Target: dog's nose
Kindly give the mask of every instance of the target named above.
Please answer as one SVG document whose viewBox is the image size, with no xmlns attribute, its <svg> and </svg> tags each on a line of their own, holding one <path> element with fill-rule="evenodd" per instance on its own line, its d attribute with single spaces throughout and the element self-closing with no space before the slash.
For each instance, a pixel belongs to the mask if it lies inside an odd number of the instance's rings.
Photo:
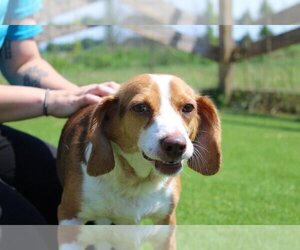
<svg viewBox="0 0 300 250">
<path fill-rule="evenodd" d="M 173 159 L 177 158 L 183 155 L 187 145 L 186 139 L 182 136 L 176 135 L 170 135 L 160 140 L 160 144 L 162 149 L 167 156 Z"/>
</svg>

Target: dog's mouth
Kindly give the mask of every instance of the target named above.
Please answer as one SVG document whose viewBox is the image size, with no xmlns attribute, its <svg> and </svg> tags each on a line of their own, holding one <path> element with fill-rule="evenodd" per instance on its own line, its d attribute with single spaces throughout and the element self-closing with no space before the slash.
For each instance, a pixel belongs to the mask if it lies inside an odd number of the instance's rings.
<svg viewBox="0 0 300 250">
<path fill-rule="evenodd" d="M 170 161 L 164 162 L 166 161 L 160 161 L 149 158 L 144 152 L 142 153 L 144 158 L 149 161 L 154 162 L 154 163 L 156 170 L 165 175 L 173 175 L 178 173 L 182 168 L 182 162 L 180 161 Z"/>
</svg>

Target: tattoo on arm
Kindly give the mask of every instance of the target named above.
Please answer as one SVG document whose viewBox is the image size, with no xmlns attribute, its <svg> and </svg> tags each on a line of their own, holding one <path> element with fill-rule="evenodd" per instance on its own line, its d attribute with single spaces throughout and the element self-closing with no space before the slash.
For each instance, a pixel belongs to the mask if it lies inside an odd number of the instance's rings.
<svg viewBox="0 0 300 250">
<path fill-rule="evenodd" d="M 11 63 L 14 63 L 13 59 L 17 59 L 13 52 L 12 47 L 12 41 L 6 39 L 3 45 L 1 49 L 0 47 L 0 63 L 6 66 L 2 69 L 3 74 L 5 73 L 6 77 L 8 81 L 14 84 L 28 86 L 41 88 L 42 86 L 42 82 L 43 78 L 47 77 L 48 73 L 42 69 L 37 66 L 38 65 L 27 67 L 25 66 L 21 71 L 17 72 L 11 72 Z"/>
<path fill-rule="evenodd" d="M 34 67 L 30 67 L 27 69 L 22 73 L 23 79 L 23 85 L 26 86 L 37 87 L 41 88 L 41 81 L 44 77 L 48 76 L 48 73 L 40 69 L 36 66 L 32 66 Z"/>
</svg>

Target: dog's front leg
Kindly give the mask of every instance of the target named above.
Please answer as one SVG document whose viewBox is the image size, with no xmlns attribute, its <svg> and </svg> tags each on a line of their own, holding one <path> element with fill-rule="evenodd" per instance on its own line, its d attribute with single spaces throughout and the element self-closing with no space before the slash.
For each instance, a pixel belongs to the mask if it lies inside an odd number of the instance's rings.
<svg viewBox="0 0 300 250">
<path fill-rule="evenodd" d="M 176 221 L 176 208 L 174 208 L 172 212 L 168 214 L 161 220 L 154 224 L 161 225 L 165 225 L 164 228 L 167 232 L 166 234 L 161 234 L 164 235 L 163 240 L 159 241 L 156 241 L 156 244 L 152 244 L 154 245 L 154 249 L 171 250 L 176 250 L 176 235 L 175 231 Z"/>
<path fill-rule="evenodd" d="M 80 232 L 80 226 L 70 225 L 71 224 L 67 225 L 62 225 L 58 226 L 57 230 L 58 248 L 60 250 L 80 250 L 82 249 L 78 241 L 78 237 Z"/>
<path fill-rule="evenodd" d="M 61 203 L 58 208 L 58 218 L 59 224 L 57 234 L 58 232 L 58 240 L 59 250 L 77 250 L 81 249 L 81 248 L 78 242 L 78 235 L 80 231 L 80 225 L 84 225 L 84 222 L 80 221 L 78 217 L 79 207 L 78 203 L 74 201 L 79 200 L 74 194 L 74 192 L 68 192 L 68 188 L 65 188 L 62 197 Z"/>
<path fill-rule="evenodd" d="M 176 224 L 176 211 L 174 208 L 173 211 L 169 214 L 166 215 L 163 219 L 158 221 L 159 222 L 155 224 L 159 225 L 171 225 L 175 226 Z"/>
<path fill-rule="evenodd" d="M 167 225 L 162 225 L 160 229 L 156 235 L 151 241 L 151 243 L 153 247 L 153 249 L 158 250 L 176 250 L 176 241 L 175 226 Z"/>
</svg>

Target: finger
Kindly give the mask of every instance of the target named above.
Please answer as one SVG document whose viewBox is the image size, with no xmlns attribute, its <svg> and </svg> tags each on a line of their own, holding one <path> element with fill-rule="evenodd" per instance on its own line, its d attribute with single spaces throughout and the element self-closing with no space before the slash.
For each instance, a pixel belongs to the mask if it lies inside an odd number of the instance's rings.
<svg viewBox="0 0 300 250">
<path fill-rule="evenodd" d="M 117 83 L 113 81 L 108 82 L 104 83 L 105 84 L 109 87 L 110 87 L 115 90 L 118 90 L 120 88 L 120 84 Z"/>
<path fill-rule="evenodd" d="M 66 105 L 63 107 L 60 108 L 62 109 L 57 110 L 56 114 L 54 114 L 54 116 L 59 117 L 69 117 L 81 108 L 82 108 L 88 105 L 95 104 L 99 103 L 100 102 L 102 98 L 101 97 L 88 94 L 87 95 L 75 96 L 73 96 L 71 102 Z"/>
<path fill-rule="evenodd" d="M 96 104 L 100 102 L 102 98 L 98 96 L 90 94 L 87 94 L 83 95 L 79 97 L 78 97 L 76 105 L 77 103 L 77 109 L 78 109 L 87 105 Z"/>
<path fill-rule="evenodd" d="M 105 96 L 114 94 L 116 91 L 115 89 L 109 86 L 102 84 L 91 84 L 93 85 L 89 85 L 81 87 L 74 93 L 75 95 L 80 96 L 84 94 L 91 94 L 99 96 Z"/>
<path fill-rule="evenodd" d="M 101 96 L 105 96 L 114 94 L 116 91 L 115 89 L 103 84 L 99 84 L 94 88 L 92 88 L 87 91 L 87 93 L 96 95 Z"/>
<path fill-rule="evenodd" d="M 106 82 L 98 84 L 92 84 L 87 86 L 91 86 L 91 88 L 89 89 L 97 88 L 101 90 L 103 88 L 107 88 L 107 87 L 111 89 L 111 92 L 112 90 L 114 94 L 120 87 L 120 84 L 117 83 L 113 81 L 109 81 L 111 82 Z"/>
<path fill-rule="evenodd" d="M 96 95 L 90 94 L 86 94 L 85 96 L 84 94 L 83 101 L 86 105 L 91 104 L 95 104 L 99 103 L 102 99 L 102 98 Z"/>
<path fill-rule="evenodd" d="M 81 86 L 75 91 L 73 93 L 78 96 L 81 95 L 85 94 L 92 90 L 92 89 L 96 89 L 98 88 L 98 84 L 88 84 L 90 85 Z"/>
</svg>

